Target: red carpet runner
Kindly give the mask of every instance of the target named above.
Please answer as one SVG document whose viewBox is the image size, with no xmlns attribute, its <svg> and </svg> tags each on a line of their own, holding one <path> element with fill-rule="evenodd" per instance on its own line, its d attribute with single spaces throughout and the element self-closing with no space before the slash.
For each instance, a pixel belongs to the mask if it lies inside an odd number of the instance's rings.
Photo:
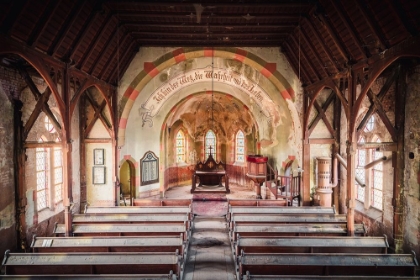
<svg viewBox="0 0 420 280">
<path fill-rule="evenodd" d="M 205 194 L 202 193 L 198 194 L 194 194 L 192 200 L 193 200 L 192 204 L 193 214 L 201 216 L 211 216 L 215 217 L 219 216 L 223 216 L 227 214 L 228 204 L 227 199 L 225 194 Z"/>
</svg>

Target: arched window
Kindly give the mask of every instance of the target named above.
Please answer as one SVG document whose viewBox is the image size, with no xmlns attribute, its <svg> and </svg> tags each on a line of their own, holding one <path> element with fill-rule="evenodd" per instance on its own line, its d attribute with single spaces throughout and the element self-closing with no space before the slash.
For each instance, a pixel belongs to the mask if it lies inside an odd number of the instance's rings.
<svg viewBox="0 0 420 280">
<path fill-rule="evenodd" d="M 63 169 L 62 152 L 62 148 L 60 147 L 54 147 L 53 152 L 53 172 L 52 177 L 53 175 L 53 181 L 52 181 L 54 185 L 53 188 L 55 193 L 54 195 L 54 199 L 55 203 L 57 203 L 63 200 Z M 58 138 L 55 142 L 59 142 Z"/>
<path fill-rule="evenodd" d="M 185 139 L 185 135 L 182 130 L 179 130 L 176 136 L 176 162 L 179 163 L 184 163 L 185 161 L 185 155 L 186 147 L 185 143 L 186 143 Z"/>
<path fill-rule="evenodd" d="M 236 135 L 236 139 L 235 156 L 235 161 L 239 163 L 243 163 L 245 160 L 245 142 L 244 133 L 240 130 L 239 130 Z"/>
<path fill-rule="evenodd" d="M 216 146 L 217 142 L 216 141 L 216 137 L 215 133 L 211 130 L 210 130 L 206 133 L 205 140 L 205 159 L 207 159 L 208 158 L 210 154 L 210 149 L 212 154 L 214 159 L 216 159 Z"/>
<path fill-rule="evenodd" d="M 53 124 L 48 116 L 45 116 L 44 121 L 44 125 L 47 130 L 51 133 L 57 132 L 56 131 L 56 130 Z"/>
<path fill-rule="evenodd" d="M 37 211 L 47 208 L 49 205 L 48 195 L 49 189 L 49 149 L 42 147 L 38 147 L 40 148 L 36 148 L 36 173 L 37 195 Z M 37 142 L 45 142 L 41 137 Z"/>
<path fill-rule="evenodd" d="M 365 132 L 369 132 L 373 130 L 375 122 L 375 118 L 373 114 L 369 119 L 365 126 L 364 130 Z"/>
<path fill-rule="evenodd" d="M 357 159 L 356 166 L 356 177 L 363 183 L 365 183 L 365 171 L 364 167 L 366 164 L 366 150 L 364 149 L 359 149 L 357 150 L 357 154 L 356 161 Z M 357 183 L 357 199 L 363 202 L 364 202 L 365 196 L 365 189 L 362 187 Z M 365 143 L 365 139 L 363 137 L 357 142 L 360 143 Z"/>
<path fill-rule="evenodd" d="M 383 208 L 383 163 L 381 162 L 377 164 L 372 168 L 373 187 L 372 188 L 372 198 L 371 205 L 376 208 L 382 210 Z M 373 149 L 372 152 L 372 160 L 376 160 L 382 158 L 383 156 L 383 152 Z M 381 140 L 377 138 L 376 142 L 381 142 Z"/>
</svg>

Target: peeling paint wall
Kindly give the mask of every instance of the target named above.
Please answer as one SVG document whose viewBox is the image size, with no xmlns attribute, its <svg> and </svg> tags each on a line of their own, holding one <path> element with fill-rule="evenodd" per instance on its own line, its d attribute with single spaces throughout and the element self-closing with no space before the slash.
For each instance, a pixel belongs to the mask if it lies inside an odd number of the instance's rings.
<svg viewBox="0 0 420 280">
<path fill-rule="evenodd" d="M 12 250 L 16 248 L 17 240 L 16 241 L 15 200 L 15 182 L 14 173 L 15 175 L 13 156 L 14 147 L 13 130 L 13 107 L 6 94 L 10 95 L 10 91 L 17 90 L 18 82 L 14 79 L 15 73 L 7 69 L 0 68 L 0 146 L 0 232 L 0 255 L 3 255 L 5 250 L 10 249 Z M 11 82 L 7 82 L 10 78 Z"/>
</svg>

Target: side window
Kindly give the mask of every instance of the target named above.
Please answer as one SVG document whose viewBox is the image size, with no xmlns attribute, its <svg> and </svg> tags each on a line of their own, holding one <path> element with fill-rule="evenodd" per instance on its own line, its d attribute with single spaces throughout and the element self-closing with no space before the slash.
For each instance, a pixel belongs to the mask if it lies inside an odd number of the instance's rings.
<svg viewBox="0 0 420 280">
<path fill-rule="evenodd" d="M 373 187 L 372 188 L 372 206 L 378 209 L 383 210 L 383 163 L 381 162 L 377 164 L 372 168 Z M 375 160 L 379 159 L 383 157 L 383 152 L 374 150 L 372 150 L 372 159 Z M 376 142 L 380 142 L 382 141 L 378 138 Z"/>
<path fill-rule="evenodd" d="M 50 171 L 49 164 L 49 149 L 42 147 L 36 149 L 36 174 L 37 196 L 37 210 L 39 211 L 49 207 L 49 199 L 48 201 L 49 193 L 49 180 L 50 176 L 49 175 Z M 45 142 L 41 137 L 38 142 Z"/>
<path fill-rule="evenodd" d="M 185 139 L 185 135 L 182 130 L 179 130 L 176 136 L 176 162 L 179 163 L 184 163 L 185 161 L 185 155 L 186 147 L 185 143 L 186 143 Z"/>
<path fill-rule="evenodd" d="M 359 180 L 363 183 L 365 183 L 365 171 L 364 167 L 366 164 L 366 150 L 364 149 L 359 149 L 357 150 L 356 165 L 356 175 Z M 364 202 L 365 196 L 365 189 L 358 184 L 356 182 L 357 186 L 357 199 L 363 202 Z M 360 138 L 358 143 L 365 143 L 365 139 L 363 137 L 361 138 Z"/>
<path fill-rule="evenodd" d="M 243 163 L 245 160 L 245 142 L 244 133 L 240 130 L 239 130 L 236 135 L 235 155 L 235 161 L 239 163 Z"/>
</svg>

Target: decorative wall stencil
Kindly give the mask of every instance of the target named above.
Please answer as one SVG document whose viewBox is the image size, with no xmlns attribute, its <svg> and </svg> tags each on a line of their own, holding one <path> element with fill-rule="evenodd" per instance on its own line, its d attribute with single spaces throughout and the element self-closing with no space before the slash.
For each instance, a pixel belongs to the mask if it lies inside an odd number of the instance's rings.
<svg viewBox="0 0 420 280">
<path fill-rule="evenodd" d="M 106 172 L 106 167 L 104 166 L 94 166 L 93 168 L 93 172 L 92 176 L 93 184 L 105 184 Z"/>
<path fill-rule="evenodd" d="M 147 151 L 143 157 L 140 161 L 141 169 L 140 168 L 141 181 L 141 185 L 146 185 L 155 183 L 159 181 L 159 160 L 157 156 L 151 151 Z"/>
<path fill-rule="evenodd" d="M 153 125 L 152 118 L 157 114 L 164 103 L 167 100 L 175 93 L 184 88 L 198 82 L 213 82 L 224 83 L 240 89 L 251 97 L 261 108 L 265 108 L 264 113 L 268 113 L 268 118 L 274 114 L 274 109 L 270 105 L 274 104 L 273 102 L 266 92 L 258 84 L 238 73 L 222 68 L 217 68 L 205 67 L 207 68 L 196 69 L 175 77 L 155 90 L 141 106 L 141 108 L 147 112 L 142 113 L 143 127 L 146 122 L 149 122 L 149 126 Z"/>
</svg>

